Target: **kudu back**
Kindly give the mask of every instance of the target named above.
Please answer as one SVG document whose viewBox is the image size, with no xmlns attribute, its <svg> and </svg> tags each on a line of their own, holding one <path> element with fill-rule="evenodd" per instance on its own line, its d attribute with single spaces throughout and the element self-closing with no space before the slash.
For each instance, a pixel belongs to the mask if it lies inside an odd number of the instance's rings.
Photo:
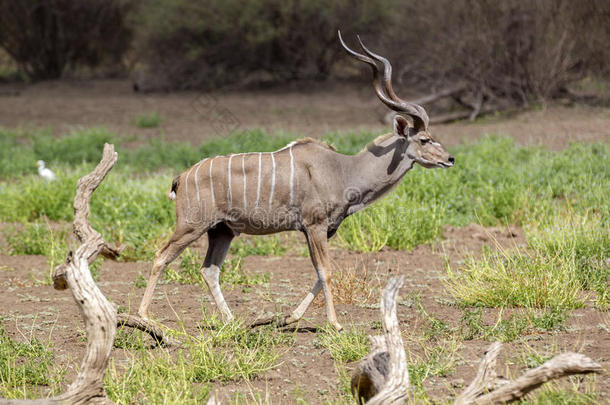
<svg viewBox="0 0 610 405">
<path fill-rule="evenodd" d="M 401 100 L 393 91 L 391 83 L 391 66 L 388 60 L 370 51 L 360 42 L 364 55 L 347 48 L 339 32 L 339 40 L 348 53 L 372 67 L 374 90 L 380 100 L 391 109 L 405 115 L 396 115 L 393 122 L 393 132 L 379 137 L 354 156 L 340 154 L 326 144 L 310 139 L 296 141 L 277 151 L 265 153 L 245 153 L 207 158 L 192 166 L 173 181 L 169 196 L 176 201 L 176 228 L 170 239 L 156 254 L 148 283 L 138 313 L 146 319 L 154 289 L 161 273 L 186 247 L 207 232 L 208 248 L 201 271 L 225 322 L 233 317 L 220 289 L 219 272 L 233 238 L 241 233 L 259 235 L 287 231 L 299 231 L 305 234 L 317 279 L 312 289 L 292 313 L 276 320 L 278 325 L 287 325 L 300 319 L 321 289 L 324 293 L 328 321 L 338 330 L 342 329 L 336 318 L 330 286 L 330 262 L 328 252 L 328 238 L 334 235 L 343 220 L 348 216 L 362 209 L 391 190 L 416 162 L 426 168 L 451 167 L 455 159 L 437 142 L 432 138 L 428 129 L 429 119 L 422 106 Z M 376 63 L 384 65 L 383 75 Z"/>
</svg>

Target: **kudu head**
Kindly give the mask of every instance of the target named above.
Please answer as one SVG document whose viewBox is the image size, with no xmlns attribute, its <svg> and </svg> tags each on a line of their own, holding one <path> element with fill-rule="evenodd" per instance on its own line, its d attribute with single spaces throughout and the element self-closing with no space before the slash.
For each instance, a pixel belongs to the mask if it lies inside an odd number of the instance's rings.
<svg viewBox="0 0 610 405">
<path fill-rule="evenodd" d="M 447 152 L 443 146 L 432 138 L 429 129 L 429 118 L 424 108 L 417 104 L 408 102 L 401 99 L 394 92 L 391 81 L 392 69 L 390 62 L 385 58 L 370 51 L 362 42 L 358 36 L 359 44 L 366 55 L 354 51 L 347 46 L 343 40 L 339 30 L 338 35 L 342 45 L 351 56 L 371 66 L 373 73 L 373 83 L 375 91 L 380 100 L 389 108 L 399 113 L 394 118 L 394 135 L 404 137 L 409 143 L 406 151 L 407 157 L 427 168 L 441 167 L 446 168 L 453 166 L 454 158 Z M 383 76 L 380 81 L 380 70 L 376 62 L 381 62 L 384 67 Z M 412 119 L 412 126 L 405 117 L 399 114 L 403 114 Z"/>
</svg>

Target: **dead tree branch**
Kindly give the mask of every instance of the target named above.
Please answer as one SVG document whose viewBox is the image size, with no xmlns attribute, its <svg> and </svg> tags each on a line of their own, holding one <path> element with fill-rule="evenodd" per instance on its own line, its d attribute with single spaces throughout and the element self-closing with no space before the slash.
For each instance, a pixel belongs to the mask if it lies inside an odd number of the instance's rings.
<svg viewBox="0 0 610 405">
<path fill-rule="evenodd" d="M 501 349 L 502 345 L 500 342 L 495 342 L 486 350 L 484 357 L 481 361 L 477 374 L 471 383 L 456 399 L 453 405 L 459 405 L 470 404 L 484 392 L 493 390 L 496 386 L 498 379 L 499 379 L 496 373 L 496 361 Z"/>
<path fill-rule="evenodd" d="M 564 353 L 558 355 L 536 368 L 528 371 L 520 377 L 512 381 L 506 382 L 499 387 L 484 395 L 471 399 L 467 402 L 459 402 L 459 396 L 455 404 L 501 404 L 515 401 L 523 397 L 546 382 L 563 377 L 578 374 L 601 373 L 603 367 L 584 355 L 576 353 Z M 484 360 L 478 369 L 480 374 L 482 368 L 487 368 L 494 365 L 487 365 Z M 479 392 L 483 392 L 485 387 L 478 387 Z"/>
<path fill-rule="evenodd" d="M 409 384 L 409 376 L 407 368 L 406 355 L 402 341 L 399 325 L 396 313 L 396 297 L 405 277 L 393 277 L 383 291 L 381 302 L 382 324 L 385 338 L 379 336 L 371 337 L 371 353 L 360 362 L 351 380 L 352 393 L 357 397 L 360 403 L 364 400 L 368 404 L 386 404 L 401 403 L 405 400 Z"/>
<path fill-rule="evenodd" d="M 30 401 L 12 401 L 0 402 L 14 404 L 59 404 L 112 403 L 105 395 L 103 381 L 114 340 L 116 329 L 116 309 L 104 296 L 93 280 L 89 268 L 89 262 L 103 251 L 112 251 L 99 233 L 92 228 L 89 222 L 89 202 L 92 194 L 115 164 L 117 156 L 113 145 L 105 144 L 102 160 L 91 173 L 79 179 L 74 204 L 74 233 L 82 244 L 73 254 L 71 251 L 63 267 L 63 272 L 57 278 L 58 282 L 69 287 L 84 319 L 87 335 L 87 349 L 79 373 L 66 392 L 54 398 Z"/>
<path fill-rule="evenodd" d="M 361 404 L 383 404 L 402 403 L 406 401 L 409 385 L 406 357 L 396 314 L 396 297 L 399 289 L 402 285 L 402 277 L 391 278 L 382 295 L 381 308 L 384 337 L 379 336 L 371 337 L 371 352 L 359 362 L 354 372 L 351 383 L 352 392 Z M 603 370 L 600 365 L 582 354 L 572 353 L 560 354 L 537 368 L 528 371 L 520 377 L 511 381 L 498 377 L 495 370 L 497 357 L 502 347 L 501 343 L 495 342 L 490 346 L 480 364 L 477 374 L 472 382 L 455 400 L 455 405 L 480 404 L 498 404 L 511 402 L 519 399 L 548 381 L 575 374 L 599 373 Z"/>
</svg>

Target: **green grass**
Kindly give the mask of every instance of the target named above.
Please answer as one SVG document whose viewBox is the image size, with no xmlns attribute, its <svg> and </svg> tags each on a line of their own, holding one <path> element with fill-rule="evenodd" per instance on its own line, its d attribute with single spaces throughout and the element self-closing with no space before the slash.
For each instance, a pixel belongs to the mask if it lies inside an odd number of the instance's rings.
<svg viewBox="0 0 610 405">
<path fill-rule="evenodd" d="M 140 128 L 155 128 L 159 126 L 163 120 L 161 116 L 156 112 L 147 115 L 146 114 L 137 116 L 134 121 L 135 125 Z"/>
<path fill-rule="evenodd" d="M 579 383 L 573 381 L 570 388 L 564 388 L 553 382 L 545 385 L 540 390 L 535 393 L 533 398 L 529 398 L 518 403 L 526 405 L 596 405 L 602 403 L 603 397 L 597 392 L 587 387 L 584 388 L 584 392 L 579 391 Z"/>
<path fill-rule="evenodd" d="M 21 342 L 11 339 L 6 332 L 0 317 L 0 398 L 14 399 L 21 398 L 32 398 L 40 396 L 40 390 L 36 386 L 48 386 L 53 394 L 57 392 L 64 373 L 62 369 L 54 368 L 54 356 L 49 345 L 34 338 Z"/>
<path fill-rule="evenodd" d="M 17 226 L 13 225 L 6 226 L 3 230 L 8 246 L 8 254 L 13 255 L 42 255 L 46 257 L 49 269 L 47 273 L 39 280 L 46 284 L 51 284 L 51 275 L 54 268 L 61 263 L 65 261 L 69 249 L 66 242 L 67 236 L 67 230 L 60 228 L 55 230 L 46 222 L 38 221 Z"/>
<path fill-rule="evenodd" d="M 455 341 L 449 340 L 435 343 L 434 344 L 428 343 L 422 346 L 423 352 L 422 356 L 411 353 L 407 349 L 407 358 L 410 383 L 415 389 L 416 398 L 423 400 L 428 398 L 423 386 L 424 382 L 431 376 L 447 376 L 454 372 L 457 363 L 456 352 L 460 345 Z"/>
<path fill-rule="evenodd" d="M 332 358 L 339 363 L 347 363 L 359 360 L 369 352 L 370 346 L 367 336 L 362 329 L 353 328 L 339 332 L 331 325 L 327 325 L 319 331 L 316 340 L 315 345 L 324 348 L 329 351 Z"/>
<path fill-rule="evenodd" d="M 577 215 L 569 212 L 549 220 L 544 224 L 537 223 L 528 230 L 528 249 L 489 250 L 480 257 L 470 257 L 460 269 L 448 269 L 447 290 L 463 304 L 469 306 L 546 308 L 567 309 L 585 306 L 587 298 L 592 298 L 599 308 L 608 308 L 608 282 L 610 275 L 608 260 L 610 256 L 610 240 L 607 227 L 599 215 Z"/>
<path fill-rule="evenodd" d="M 567 318 L 567 313 L 559 310 L 549 310 L 539 315 L 532 311 L 528 311 L 521 313 L 512 314 L 503 319 L 501 311 L 494 325 L 485 325 L 482 320 L 482 310 L 478 308 L 473 310 L 466 309 L 460 323 L 460 333 L 464 340 L 481 339 L 493 341 L 511 342 L 525 335 L 530 335 L 539 332 L 544 332 L 561 330 Z"/>
<path fill-rule="evenodd" d="M 112 361 L 105 379 L 105 387 L 109 398 L 120 404 L 143 403 L 193 404 L 205 402 L 213 382 L 249 381 L 278 365 L 280 357 L 287 348 L 294 344 L 294 335 L 277 333 L 274 328 L 269 327 L 252 330 L 239 320 L 224 324 L 217 318 L 203 313 L 202 335 L 192 336 L 182 333 L 183 347 L 174 353 L 164 349 L 153 351 L 145 350 L 140 337 L 128 337 L 121 331 L 118 336 L 120 347 L 131 349 L 131 357 L 125 371 Z"/>
<path fill-rule="evenodd" d="M 278 235 L 266 235 L 262 236 L 258 236 L 247 238 L 237 238 L 233 240 L 229 252 L 234 255 L 241 256 L 257 255 L 262 256 L 281 256 L 286 252 L 286 248 Z"/>
</svg>

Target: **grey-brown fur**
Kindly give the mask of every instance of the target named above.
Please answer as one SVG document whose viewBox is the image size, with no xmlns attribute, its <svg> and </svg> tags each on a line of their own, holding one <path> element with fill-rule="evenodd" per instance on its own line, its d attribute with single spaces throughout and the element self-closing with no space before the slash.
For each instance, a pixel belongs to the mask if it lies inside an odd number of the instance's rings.
<svg viewBox="0 0 610 405">
<path fill-rule="evenodd" d="M 330 266 L 326 240 L 333 235 L 346 217 L 360 210 L 391 190 L 416 162 L 425 167 L 451 167 L 454 159 L 441 146 L 431 138 L 427 128 L 427 116 L 416 118 L 413 113 L 423 109 L 410 106 L 406 113 L 416 122 L 413 129 L 403 116 L 395 116 L 393 133 L 378 138 L 354 157 L 340 154 L 327 145 L 310 139 L 296 141 L 275 152 L 238 154 L 205 159 L 188 169 L 173 181 L 170 194 L 176 201 L 176 230 L 168 242 L 157 252 L 147 287 L 139 309 L 140 316 L 147 317 L 152 294 L 161 272 L 190 244 L 207 232 L 209 241 L 208 251 L 201 270 L 205 280 L 225 320 L 231 319 L 232 315 L 225 301 L 219 286 L 219 271 L 233 238 L 240 233 L 259 235 L 293 230 L 303 232 L 306 236 L 313 265 L 317 273 L 317 281 L 311 291 L 292 314 L 283 318 L 281 324 L 292 323 L 299 319 L 320 290 L 324 291 L 328 319 L 337 329 L 341 329 L 335 314 L 332 296 L 329 288 Z"/>
</svg>

